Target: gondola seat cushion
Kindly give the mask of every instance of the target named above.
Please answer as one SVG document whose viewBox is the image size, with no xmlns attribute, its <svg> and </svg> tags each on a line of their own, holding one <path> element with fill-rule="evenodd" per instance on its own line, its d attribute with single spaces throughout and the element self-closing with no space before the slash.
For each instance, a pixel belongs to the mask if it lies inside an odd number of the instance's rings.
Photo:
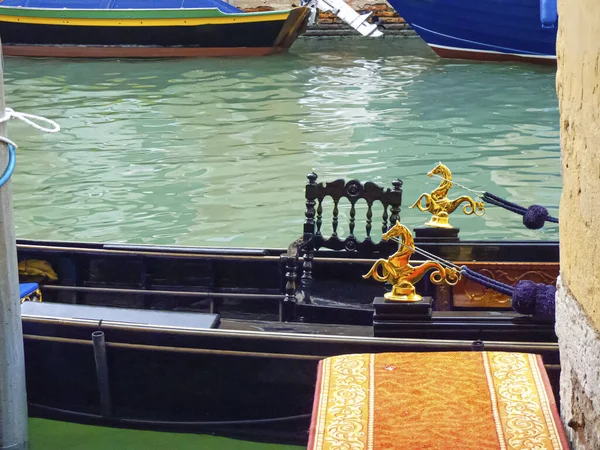
<svg viewBox="0 0 600 450">
<path fill-rule="evenodd" d="M 20 298 L 23 298 L 35 292 L 39 287 L 37 283 L 20 283 L 19 286 L 19 290 Z"/>
<path fill-rule="evenodd" d="M 437 352 L 358 354 L 336 356 L 322 360 L 319 367 L 308 450 L 325 450 L 341 448 L 356 449 L 503 450 L 532 448 L 552 450 L 569 450 L 568 445 L 548 379 L 540 356 L 525 353 L 489 352 Z"/>
<path fill-rule="evenodd" d="M 54 318 L 64 321 L 70 321 L 74 319 L 99 322 L 97 326 L 113 324 L 131 326 L 138 328 L 158 329 L 163 328 L 196 330 L 200 329 L 217 328 L 220 322 L 220 316 L 216 314 L 190 312 L 168 311 L 95 306 L 54 303 L 47 302 L 43 303 L 35 303 L 27 302 L 21 305 L 22 316 L 42 316 L 46 318 Z"/>
<path fill-rule="evenodd" d="M 22 302 L 26 300 L 29 300 L 31 295 L 36 293 L 37 290 L 38 292 L 39 287 L 37 283 L 20 283 L 19 286 L 19 297 L 21 301 Z"/>
</svg>

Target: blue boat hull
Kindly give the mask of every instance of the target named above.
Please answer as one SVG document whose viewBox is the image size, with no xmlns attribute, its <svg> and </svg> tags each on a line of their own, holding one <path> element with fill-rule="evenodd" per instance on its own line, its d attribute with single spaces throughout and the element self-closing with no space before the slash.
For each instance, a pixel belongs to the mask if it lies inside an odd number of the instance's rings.
<svg viewBox="0 0 600 450">
<path fill-rule="evenodd" d="M 556 45 L 557 21 L 552 19 L 555 14 L 555 4 L 541 0 L 388 0 L 398 13 L 427 43 L 440 57 L 486 60 L 525 60 L 541 63 L 556 63 Z M 551 16 L 551 20 L 546 19 Z"/>
</svg>

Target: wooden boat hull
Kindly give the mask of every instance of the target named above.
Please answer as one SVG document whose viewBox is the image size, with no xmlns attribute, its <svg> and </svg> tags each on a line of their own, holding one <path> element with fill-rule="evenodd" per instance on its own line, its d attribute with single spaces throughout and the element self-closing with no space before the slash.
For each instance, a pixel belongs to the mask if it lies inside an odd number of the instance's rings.
<svg viewBox="0 0 600 450">
<path fill-rule="evenodd" d="M 313 262 L 313 303 L 298 302 L 295 321 L 283 322 L 278 319 L 285 290 L 287 256 L 283 249 L 237 249 L 147 246 L 18 241 L 18 258 L 49 261 L 59 279 L 42 285 L 45 303 L 106 306 L 200 313 L 221 313 L 221 323 L 218 329 L 203 329 L 151 326 L 140 323 L 88 320 L 78 315 L 23 314 L 29 410 L 33 416 L 113 426 L 193 432 L 207 432 L 262 441 L 306 443 L 318 361 L 324 357 L 347 353 L 406 351 L 412 352 L 481 349 L 481 339 L 486 350 L 540 353 L 555 387 L 559 376 L 559 354 L 552 324 L 540 324 L 511 311 L 505 299 L 464 286 L 448 295 L 423 281 L 417 290 L 436 296 L 438 308 L 430 321 L 407 323 L 388 337 L 374 337 L 372 298 L 382 293 L 383 285 L 361 278 L 373 261 L 356 257 L 350 252 L 318 251 Z M 423 243 L 419 246 L 454 261 L 476 261 L 488 275 L 516 280 L 523 275 L 549 283 L 558 271 L 558 243 L 491 242 Z M 101 331 L 105 334 L 112 405 L 112 414 L 103 414 L 91 333 Z"/>
<path fill-rule="evenodd" d="M 391 0 L 390 4 L 410 25 L 429 46 L 442 58 L 453 58 L 486 61 L 523 61 L 541 64 L 556 65 L 556 39 L 558 23 L 542 26 L 540 14 L 541 5 L 553 3 L 533 0 Z"/>
<path fill-rule="evenodd" d="M 318 361 L 324 357 L 338 354 L 401 351 L 409 352 L 470 350 L 473 342 L 452 340 L 386 339 L 367 336 L 370 327 L 296 327 L 285 324 L 253 322 L 244 324 L 264 331 L 234 330 L 235 324 L 225 322 L 222 329 L 202 331 L 141 329 L 123 324 L 103 324 L 101 328 L 106 334 L 112 415 L 102 415 L 91 336 L 99 327 L 89 324 L 25 317 L 24 324 L 29 411 L 32 416 L 102 425 L 171 431 L 215 433 L 232 437 L 284 443 L 306 444 Z M 486 342 L 485 350 L 523 351 L 541 354 L 555 387 L 558 380 L 558 347 L 556 343 Z"/>
<path fill-rule="evenodd" d="M 284 249 L 185 247 L 31 241 L 19 240 L 17 248 L 20 260 L 35 259 L 48 261 L 59 276 L 56 282 L 43 282 L 44 298 L 52 302 L 136 308 L 183 309 L 199 312 L 215 311 L 230 319 L 247 318 L 250 313 L 256 320 L 278 320 L 279 306 L 285 291 L 288 256 Z M 314 299 L 310 304 L 299 303 L 299 321 L 372 326 L 373 298 L 383 294 L 384 288 L 379 282 L 362 278 L 374 261 L 351 252 L 322 250 L 317 252 L 313 264 Z M 419 243 L 420 247 L 443 258 L 464 264 L 503 283 L 513 284 L 523 278 L 545 283 L 553 283 L 558 275 L 559 246 L 557 242 L 463 241 L 456 243 Z M 435 311 L 511 310 L 510 298 L 461 280 L 450 292 L 435 286 L 425 277 L 417 286 L 418 293 L 436 297 Z M 22 281 L 40 281 L 35 277 L 23 277 Z M 297 273 L 297 286 L 301 284 L 301 273 Z"/>
<path fill-rule="evenodd" d="M 219 56 L 261 56 L 286 51 L 306 28 L 308 17 L 308 8 L 302 7 L 286 11 L 255 13 L 225 14 L 217 10 L 211 14 L 201 10 L 163 11 L 163 15 L 149 14 L 156 11 L 107 10 L 103 11 L 77 10 L 43 10 L 0 8 L 0 31 L 5 55 L 16 56 L 81 58 L 141 58 Z"/>
</svg>

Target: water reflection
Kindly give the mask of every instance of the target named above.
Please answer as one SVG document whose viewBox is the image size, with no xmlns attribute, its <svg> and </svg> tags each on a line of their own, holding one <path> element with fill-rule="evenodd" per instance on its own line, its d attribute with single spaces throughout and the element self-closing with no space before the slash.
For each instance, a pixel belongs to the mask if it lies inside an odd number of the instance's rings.
<svg viewBox="0 0 600 450">
<path fill-rule="evenodd" d="M 17 234 L 21 238 L 251 246 L 285 246 L 302 232 L 304 175 L 314 169 L 322 180 L 349 177 L 389 184 L 396 176 L 404 180 L 403 222 L 412 227 L 426 221 L 426 215 L 407 208 L 421 192 L 430 191 L 438 184 L 424 175 L 440 160 L 450 166 L 459 183 L 498 194 L 523 204 L 542 203 L 556 213 L 560 192 L 558 111 L 552 70 L 525 65 L 474 64 L 439 61 L 418 40 L 352 41 L 299 41 L 290 54 L 270 58 L 151 61 L 65 61 L 7 58 L 5 65 L 6 90 L 10 107 L 58 119 L 64 131 L 56 135 L 39 135 L 18 124 L 10 125 L 10 135 L 21 145 L 14 185 Z M 464 238 L 556 239 L 557 228 L 528 232 L 512 214 L 494 207 L 481 219 L 457 215 L 453 220 Z"/>
</svg>

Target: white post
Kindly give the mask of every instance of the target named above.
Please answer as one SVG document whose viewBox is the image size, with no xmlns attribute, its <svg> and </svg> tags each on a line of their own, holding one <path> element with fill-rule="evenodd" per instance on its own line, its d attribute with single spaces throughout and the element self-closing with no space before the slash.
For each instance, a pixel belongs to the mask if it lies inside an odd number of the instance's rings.
<svg viewBox="0 0 600 450">
<path fill-rule="evenodd" d="M 9 180 L 4 186 L 0 187 L 0 450 L 28 450 L 27 407 L 23 339 L 21 318 L 16 243 L 12 214 L 11 184 Z M 0 115 L 4 115 L 5 107 L 3 77 L 3 63 L 0 41 Z M 8 152 L 7 145 L 0 141 L 0 174 L 5 170 L 8 160 Z M 1 122 L 0 127 L 0 136 L 6 136 L 7 122 Z"/>
</svg>

